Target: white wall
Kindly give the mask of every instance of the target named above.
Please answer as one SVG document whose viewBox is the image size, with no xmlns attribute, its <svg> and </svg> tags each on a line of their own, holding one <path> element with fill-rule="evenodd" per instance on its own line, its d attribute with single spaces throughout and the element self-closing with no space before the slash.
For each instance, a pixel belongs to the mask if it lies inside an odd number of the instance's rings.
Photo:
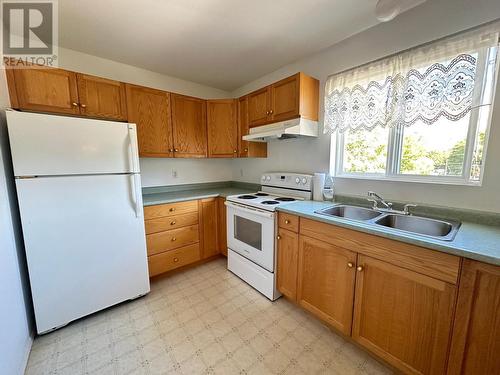
<svg viewBox="0 0 500 375">
<path fill-rule="evenodd" d="M 23 374 L 32 341 L 33 327 L 31 302 L 24 256 L 17 204 L 7 140 L 5 118 L 3 113 L 0 117 L 0 294 L 1 298 L 0 309 L 0 374 Z M 0 109 L 7 107 L 9 103 L 5 89 L 0 91 Z M 4 74 L 0 71 L 0 87 L 4 87 Z"/>
<path fill-rule="evenodd" d="M 320 123 L 323 116 L 323 92 L 325 81 L 329 75 L 426 42 L 458 32 L 495 19 L 500 16 L 500 0 L 432 0 L 401 15 L 391 22 L 367 30 L 323 51 L 281 68 L 234 91 L 233 96 L 240 96 L 287 76 L 302 71 L 320 80 Z M 365 195 L 368 190 L 375 190 L 388 199 L 419 202 L 431 204 L 500 212 L 500 200 L 498 196 L 500 189 L 500 169 L 498 165 L 500 158 L 500 95 L 496 95 L 484 179 L 482 187 L 419 184 L 415 183 L 357 180 L 336 178 L 336 191 L 341 194 Z M 324 172 L 329 171 L 330 145 L 330 136 L 321 135 L 318 139 L 271 142 L 268 146 L 268 158 L 264 160 L 238 160 L 233 163 L 233 178 L 240 181 L 257 182 L 260 175 L 265 171 Z"/>
</svg>

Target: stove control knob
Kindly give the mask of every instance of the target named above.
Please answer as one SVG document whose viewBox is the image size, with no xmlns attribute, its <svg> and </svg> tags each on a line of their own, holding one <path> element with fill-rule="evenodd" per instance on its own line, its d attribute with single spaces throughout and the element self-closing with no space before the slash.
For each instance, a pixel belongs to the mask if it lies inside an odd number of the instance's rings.
<svg viewBox="0 0 500 375">
<path fill-rule="evenodd" d="M 265 181 L 266 180 L 266 176 L 264 174 L 261 179 L 263 180 L 261 181 Z"/>
<path fill-rule="evenodd" d="M 271 180 L 271 176 L 266 176 L 266 180 L 269 181 Z"/>
<path fill-rule="evenodd" d="M 303 177 L 305 178 L 302 178 L 302 183 L 304 186 L 307 182 L 307 178 Z"/>
<path fill-rule="evenodd" d="M 300 179 L 298 176 L 295 180 L 296 184 L 299 184 L 300 183 Z"/>
</svg>

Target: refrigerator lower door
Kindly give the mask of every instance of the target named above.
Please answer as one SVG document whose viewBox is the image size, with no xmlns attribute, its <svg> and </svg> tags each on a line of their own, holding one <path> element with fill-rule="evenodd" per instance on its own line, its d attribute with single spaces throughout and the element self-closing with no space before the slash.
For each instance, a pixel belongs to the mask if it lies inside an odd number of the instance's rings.
<svg viewBox="0 0 500 375">
<path fill-rule="evenodd" d="M 135 124 L 62 116 L 23 112 L 8 110 L 6 114 L 15 176 L 45 176 L 122 173 L 139 173 L 139 164 Z"/>
<path fill-rule="evenodd" d="M 38 333 L 44 333 L 79 318 L 126 300 L 132 299 L 150 292 L 142 204 L 138 175 L 71 176 L 22 179 L 16 181 L 30 281 Z"/>
</svg>

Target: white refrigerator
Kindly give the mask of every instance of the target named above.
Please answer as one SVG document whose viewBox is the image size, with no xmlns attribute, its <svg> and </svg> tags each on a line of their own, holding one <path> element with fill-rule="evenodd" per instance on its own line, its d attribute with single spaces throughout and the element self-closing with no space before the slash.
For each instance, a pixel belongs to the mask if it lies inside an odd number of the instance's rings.
<svg viewBox="0 0 500 375">
<path fill-rule="evenodd" d="M 6 114 L 28 269 L 38 333 L 44 333 L 65 325 L 72 321 L 118 303 L 147 294 L 150 290 L 148 274 L 138 153 L 135 124 L 13 111 L 7 109 Z"/>
</svg>

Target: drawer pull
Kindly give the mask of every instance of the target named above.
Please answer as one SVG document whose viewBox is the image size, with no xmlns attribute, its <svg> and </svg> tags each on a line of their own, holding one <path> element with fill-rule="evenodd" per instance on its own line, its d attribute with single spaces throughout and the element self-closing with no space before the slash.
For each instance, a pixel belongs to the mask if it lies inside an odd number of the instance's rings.
<svg viewBox="0 0 500 375">
<path fill-rule="evenodd" d="M 358 272 L 362 272 L 364 268 L 362 267 L 364 266 L 358 266 L 357 269 Z"/>
<path fill-rule="evenodd" d="M 348 262 L 347 265 L 349 268 L 353 268 L 354 266 L 355 265 L 351 262 Z"/>
<path fill-rule="evenodd" d="M 72 102 L 72 106 L 77 107 L 78 105 L 78 103 L 76 102 Z"/>
<path fill-rule="evenodd" d="M 175 219 L 174 221 L 172 221 L 171 220 L 170 225 L 175 225 L 176 223 Z"/>
<path fill-rule="evenodd" d="M 174 212 L 175 210 L 174 206 L 173 208 L 172 206 L 169 210 L 169 212 Z"/>
<path fill-rule="evenodd" d="M 171 240 L 172 242 L 176 241 L 176 238 L 174 236 Z"/>
<path fill-rule="evenodd" d="M 290 224 L 290 222 L 287 218 L 285 221 L 285 224 Z"/>
<path fill-rule="evenodd" d="M 279 235 L 277 235 L 277 239 L 280 240 L 281 238 L 281 236 Z"/>
<path fill-rule="evenodd" d="M 86 104 L 81 104 L 79 105 L 83 108 L 86 108 Z"/>
<path fill-rule="evenodd" d="M 178 262 L 179 259 L 176 257 L 174 258 L 173 259 L 174 262 Z"/>
</svg>

